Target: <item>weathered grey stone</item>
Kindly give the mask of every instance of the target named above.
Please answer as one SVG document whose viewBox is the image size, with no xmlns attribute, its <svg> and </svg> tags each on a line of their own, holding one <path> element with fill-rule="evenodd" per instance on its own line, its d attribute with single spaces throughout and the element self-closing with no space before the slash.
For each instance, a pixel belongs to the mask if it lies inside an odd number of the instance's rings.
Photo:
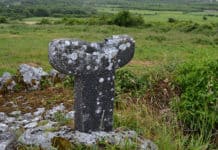
<svg viewBox="0 0 218 150">
<path fill-rule="evenodd" d="M 27 113 L 23 115 L 23 117 L 24 119 L 29 120 L 33 118 L 33 115 L 31 113 Z"/>
<path fill-rule="evenodd" d="M 46 112 L 45 118 L 48 119 L 54 119 L 55 113 L 59 112 L 63 112 L 65 109 L 65 107 L 62 102 L 61 104 L 55 107 L 54 107 Z"/>
<path fill-rule="evenodd" d="M 2 90 L 2 88 L 7 88 L 4 90 L 13 90 L 16 85 L 16 83 L 13 79 L 10 73 L 6 72 L 4 73 L 3 74 L 3 75 L 0 79 L 0 90 Z"/>
<path fill-rule="evenodd" d="M 42 120 L 42 116 L 38 116 L 36 117 L 35 117 L 30 121 L 35 122 Z"/>
<path fill-rule="evenodd" d="M 49 73 L 50 78 L 51 76 L 52 82 L 52 83 L 56 84 L 54 83 L 59 82 L 63 80 L 66 76 L 66 75 L 61 73 L 54 69 L 52 69 Z"/>
<path fill-rule="evenodd" d="M 152 142 L 153 141 L 147 140 L 141 140 L 142 144 L 140 146 L 140 150 L 158 150 L 158 149 L 157 145 Z"/>
<path fill-rule="evenodd" d="M 110 132 L 106 132 L 102 131 L 87 133 L 76 131 L 74 131 L 70 128 L 65 126 L 61 127 L 59 131 L 52 132 L 47 130 L 53 127 L 56 123 L 50 122 L 49 123 L 43 126 L 38 127 L 26 130 L 23 135 L 19 138 L 19 142 L 20 142 L 27 145 L 39 145 L 43 148 L 48 149 L 52 146 L 51 141 L 54 137 L 61 137 L 66 139 L 75 144 L 90 146 L 92 146 L 96 145 L 98 141 L 108 141 L 106 142 L 113 145 L 117 145 L 124 146 L 128 140 L 128 143 L 133 143 L 137 142 L 139 149 L 144 150 L 158 150 L 157 146 L 152 142 L 149 140 L 144 140 L 138 137 L 137 133 L 134 131 L 130 131 Z"/>
<path fill-rule="evenodd" d="M 75 115 L 75 111 L 71 111 L 67 113 L 66 114 L 66 118 L 69 119 L 74 119 Z"/>
<path fill-rule="evenodd" d="M 33 116 L 38 116 L 43 114 L 45 112 L 45 108 L 37 108 L 37 112 L 36 110 L 33 114 L 35 115 Z"/>
<path fill-rule="evenodd" d="M 16 118 L 12 117 L 7 117 L 4 122 L 7 123 L 12 123 L 16 121 Z"/>
<path fill-rule="evenodd" d="M 14 111 L 9 114 L 12 116 L 17 116 L 21 115 L 21 111 Z"/>
<path fill-rule="evenodd" d="M 30 123 L 25 125 L 24 128 L 29 128 L 27 129 L 32 128 L 33 128 L 37 126 L 39 124 L 36 122 L 32 122 Z"/>
<path fill-rule="evenodd" d="M 49 60 L 52 66 L 59 72 L 75 76 L 75 82 L 74 86 L 75 96 L 75 126 L 76 130 L 85 132 L 98 131 L 111 131 L 113 124 L 113 111 L 114 89 L 115 69 L 119 68 L 126 64 L 130 61 L 134 54 L 135 41 L 130 37 L 126 35 L 116 35 L 100 43 L 88 43 L 83 41 L 72 39 L 59 39 L 52 41 L 49 45 Z"/>
<path fill-rule="evenodd" d="M 103 141 L 101 140 L 107 141 L 107 143 L 114 145 L 118 145 L 123 146 L 126 144 L 127 140 L 129 144 L 134 142 L 137 141 L 138 146 L 140 150 L 158 150 L 158 148 L 154 143 L 149 140 L 140 138 L 135 131 L 128 131 L 110 132 L 106 132 L 102 131 L 87 133 L 76 131 L 75 132 L 71 138 L 71 142 L 81 144 L 85 144 L 83 145 L 89 146 L 97 144 L 98 141 Z M 66 137 L 68 136 L 64 135 L 62 136 Z"/>
<path fill-rule="evenodd" d="M 3 132 L 5 133 L 0 133 L 0 150 L 14 150 L 15 148 L 14 146 L 16 142 L 16 139 L 15 134 L 14 134 L 10 132 Z"/>
<path fill-rule="evenodd" d="M 0 112 L 0 122 L 4 121 L 5 120 L 7 116 L 4 112 Z"/>
<path fill-rule="evenodd" d="M 8 125 L 1 123 L 0 124 L 0 133 L 3 132 L 7 131 L 8 129 Z"/>
<path fill-rule="evenodd" d="M 10 130 L 14 131 L 17 130 L 21 128 L 21 125 L 17 124 L 14 124 L 10 126 Z"/>
<path fill-rule="evenodd" d="M 20 137 L 18 141 L 26 145 L 33 145 L 40 146 L 45 149 L 50 149 L 52 144 L 51 140 L 55 137 L 60 137 L 64 138 L 68 140 L 72 143 L 83 144 L 88 146 L 97 144 L 98 141 L 104 140 L 111 144 L 116 145 L 124 145 L 127 141 L 131 144 L 137 141 L 138 146 L 140 149 L 151 150 L 156 150 L 156 145 L 151 142 L 152 141 L 142 139 L 138 137 L 137 133 L 134 131 L 123 131 L 105 132 L 103 131 L 87 133 L 76 131 L 66 126 L 60 126 L 59 122 L 54 122 L 50 120 L 44 120 L 40 123 L 37 122 L 42 119 L 42 113 L 34 118 L 31 113 L 28 113 L 19 115 L 20 119 L 16 119 L 13 117 L 6 117 L 5 120 L 9 119 L 11 124 L 0 123 L 0 150 L 5 150 L 10 149 L 10 145 L 12 147 L 16 146 L 16 141 L 10 132 L 7 131 L 21 129 L 19 128 L 26 129 Z M 66 117 L 73 119 L 74 111 L 66 112 L 64 110 L 65 108 L 63 104 L 53 107 L 53 109 L 49 110 L 52 114 L 56 112 L 61 111 L 66 114 Z M 23 121 L 22 118 L 26 118 Z M 41 125 L 45 123 L 45 125 Z M 42 109 L 37 109 L 40 110 Z"/>
<path fill-rule="evenodd" d="M 39 128 L 38 130 L 34 129 L 27 129 L 24 133 L 19 139 L 20 142 L 27 145 L 33 145 L 40 146 L 44 148 L 48 148 L 51 147 L 51 140 L 55 135 L 55 133 L 51 132 L 47 132 L 43 131 L 43 133 Z"/>
<path fill-rule="evenodd" d="M 18 121 L 16 122 L 20 125 L 25 125 L 31 122 L 29 121 L 31 120 L 24 120 L 20 121 Z"/>
<path fill-rule="evenodd" d="M 23 81 L 27 86 L 30 90 L 35 90 L 40 88 L 40 82 L 43 76 L 48 76 L 48 73 L 44 72 L 42 68 L 40 67 L 37 68 L 35 67 L 30 66 L 26 64 L 23 64 L 19 66 L 19 72 L 23 79 Z"/>
<path fill-rule="evenodd" d="M 49 121 L 46 125 L 34 128 L 28 129 L 19 137 L 18 141 L 24 144 L 29 145 L 33 145 L 40 146 L 44 148 L 49 149 L 51 146 L 51 139 L 56 136 L 57 133 L 56 132 L 52 132 L 46 131 L 52 128 L 56 123 L 54 122 Z"/>
</svg>

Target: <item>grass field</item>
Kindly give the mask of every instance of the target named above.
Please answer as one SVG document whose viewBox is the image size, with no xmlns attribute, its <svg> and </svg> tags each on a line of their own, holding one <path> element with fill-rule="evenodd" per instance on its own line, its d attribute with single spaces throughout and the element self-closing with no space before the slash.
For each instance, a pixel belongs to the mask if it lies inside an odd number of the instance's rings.
<svg viewBox="0 0 218 150">
<path fill-rule="evenodd" d="M 208 12 L 190 12 L 174 11 L 161 11 L 143 10 L 132 10 L 130 9 L 129 11 L 134 14 L 138 14 L 142 15 L 146 22 L 167 22 L 168 18 L 174 18 L 178 20 L 189 21 L 193 21 L 199 23 L 211 22 L 212 23 L 218 23 L 218 12 L 214 11 Z M 116 13 L 122 10 L 123 9 L 115 8 L 100 8 L 102 7 L 98 8 L 98 11 L 102 13 Z M 205 21 L 203 20 L 203 16 L 207 16 L 207 19 L 209 20 Z"/>
<path fill-rule="evenodd" d="M 15 24 L 13 25 L 1 25 L 0 28 L 0 51 L 0 57 L 1 61 L 0 66 L 0 70 L 1 74 L 4 71 L 15 72 L 18 65 L 22 63 L 36 63 L 49 70 L 50 66 L 48 63 L 47 53 L 48 45 L 49 41 L 56 38 L 77 38 L 89 41 L 100 41 L 114 34 L 128 34 L 132 36 L 136 41 L 136 51 L 134 59 L 135 61 L 134 65 L 139 65 L 136 61 L 149 61 L 153 64 L 163 64 L 171 62 L 179 63 L 184 61 L 191 60 L 196 59 L 194 60 L 209 58 L 218 58 L 217 48 L 217 44 L 214 43 L 214 41 L 217 37 L 217 35 L 209 36 L 203 34 L 189 33 L 185 33 L 174 30 L 168 32 L 154 31 L 153 29 L 133 28 L 127 28 L 115 26 L 97 26 L 77 25 L 73 26 L 55 25 L 31 25 Z M 203 42 L 199 44 L 199 39 L 203 40 Z M 128 66 L 131 67 L 131 64 Z"/>
<path fill-rule="evenodd" d="M 47 71 L 52 69 L 48 62 L 48 43 L 52 40 L 58 38 L 76 38 L 88 41 L 101 41 L 105 38 L 115 34 L 127 34 L 131 36 L 135 39 L 136 43 L 135 55 L 133 59 L 124 69 L 130 70 L 140 76 L 149 73 L 148 77 L 152 76 L 151 83 L 149 83 L 149 87 L 153 88 L 154 96 L 151 96 L 153 91 L 150 91 L 150 96 L 145 95 L 149 93 L 149 88 L 144 91 L 140 97 L 136 96 L 137 92 L 129 94 L 122 93 L 116 97 L 118 107 L 116 107 L 115 114 L 115 127 L 124 127 L 135 130 L 143 136 L 152 139 L 159 146 L 160 150 L 186 150 L 184 149 L 196 150 L 213 149 L 214 145 L 210 147 L 210 140 L 205 141 L 200 135 L 196 137 L 188 134 L 183 134 L 179 124 L 176 120 L 175 114 L 171 114 L 171 122 L 165 115 L 159 113 L 159 111 L 167 111 L 166 109 L 155 111 L 152 106 L 145 102 L 148 98 L 153 101 L 161 99 L 161 93 L 171 85 L 171 79 L 175 76 L 174 72 L 178 66 L 182 64 L 195 62 L 197 64 L 203 61 L 214 60 L 218 60 L 218 29 L 216 25 L 218 22 L 217 12 L 202 12 L 189 13 L 185 14 L 181 12 L 132 10 L 132 13 L 142 14 L 146 24 L 152 24 L 152 26 L 136 27 L 129 28 L 112 25 L 66 25 L 62 24 L 40 25 L 35 24 L 43 18 L 30 18 L 19 21 L 13 21 L 8 24 L 0 24 L 0 75 L 6 71 L 15 73 L 19 65 L 23 63 L 32 64 L 36 64 L 42 67 Z M 206 27 L 189 31 L 182 30 L 183 24 L 177 23 L 173 24 L 168 22 L 168 18 L 174 18 L 180 21 L 191 21 L 199 24 L 206 25 Z M 100 12 L 114 13 L 119 10 L 108 8 L 99 8 Z M 59 18 L 46 18 L 50 20 L 62 20 Z M 203 20 L 203 16 L 207 16 L 207 20 Z M 211 23 L 215 25 L 210 29 Z M 168 96 L 168 101 L 173 97 Z M 156 90 L 156 94 L 160 93 L 160 95 L 154 95 Z"/>
</svg>

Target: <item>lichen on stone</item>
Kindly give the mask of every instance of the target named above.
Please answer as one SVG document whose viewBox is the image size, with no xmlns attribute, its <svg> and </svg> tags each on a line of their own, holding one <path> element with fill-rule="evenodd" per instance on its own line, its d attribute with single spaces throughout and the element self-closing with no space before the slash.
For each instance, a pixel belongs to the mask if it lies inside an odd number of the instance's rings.
<svg viewBox="0 0 218 150">
<path fill-rule="evenodd" d="M 48 76 L 48 73 L 44 72 L 42 68 L 40 67 L 33 67 L 29 65 L 25 64 L 23 64 L 19 66 L 19 73 L 22 78 L 24 83 L 28 86 L 28 89 L 33 90 L 39 89 L 40 87 L 40 83 L 43 76 Z"/>
<path fill-rule="evenodd" d="M 10 91 L 14 89 L 16 85 L 16 83 L 13 78 L 11 74 L 8 72 L 4 72 L 2 76 L 1 78 L 0 76 L 0 91 L 5 90 L 9 90 Z"/>
<path fill-rule="evenodd" d="M 105 39 L 105 41 L 99 43 L 93 42 L 95 43 L 89 43 L 84 41 L 73 39 L 56 39 L 49 43 L 49 60 L 53 67 L 59 71 L 66 74 L 87 74 L 93 72 L 97 70 L 112 70 L 116 68 L 120 67 L 124 65 L 133 57 L 134 51 L 134 45 L 135 41 L 130 37 L 126 35 L 116 35 L 109 38 Z M 128 49 L 129 52 L 126 54 L 122 52 Z M 122 59 L 123 59 L 123 63 L 120 63 Z"/>
</svg>

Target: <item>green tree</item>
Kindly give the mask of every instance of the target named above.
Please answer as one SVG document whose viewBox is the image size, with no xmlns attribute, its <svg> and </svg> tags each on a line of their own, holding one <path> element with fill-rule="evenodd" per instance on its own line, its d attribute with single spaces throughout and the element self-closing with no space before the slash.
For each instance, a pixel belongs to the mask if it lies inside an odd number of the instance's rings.
<svg viewBox="0 0 218 150">
<path fill-rule="evenodd" d="M 34 11 L 34 15 L 38 17 L 48 17 L 49 15 L 49 11 L 46 9 L 42 8 L 38 8 Z"/>
<path fill-rule="evenodd" d="M 140 16 L 136 16 L 132 15 L 129 11 L 122 11 L 118 13 L 114 18 L 113 22 L 115 25 L 128 27 L 135 26 L 139 26 L 144 24 L 144 21 L 142 17 Z"/>
<path fill-rule="evenodd" d="M 7 23 L 7 18 L 2 16 L 2 18 L 0 15 L 0 23 Z"/>
</svg>

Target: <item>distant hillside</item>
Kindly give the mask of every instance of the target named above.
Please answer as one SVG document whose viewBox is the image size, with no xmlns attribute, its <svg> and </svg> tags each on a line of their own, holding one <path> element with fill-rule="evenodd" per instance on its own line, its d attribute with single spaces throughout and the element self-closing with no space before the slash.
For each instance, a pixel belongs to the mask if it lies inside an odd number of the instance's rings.
<svg viewBox="0 0 218 150">
<path fill-rule="evenodd" d="M 40 17 L 43 16 L 53 16 L 58 17 L 67 15 L 82 16 L 87 16 L 91 15 L 96 14 L 99 7 L 105 7 L 125 9 L 137 9 L 160 10 L 178 10 L 188 12 L 193 11 L 216 10 L 218 11 L 218 0 L 0 0 L 0 16 L 5 16 L 15 18 L 20 18 L 36 16 Z"/>
<path fill-rule="evenodd" d="M 63 6 L 70 6 L 75 5 L 79 6 L 84 5 L 89 5 L 90 7 L 90 3 L 93 7 L 94 5 L 111 4 L 116 5 L 137 4 L 142 4 L 140 5 L 148 4 L 172 4 L 170 3 L 177 4 L 205 4 L 218 3 L 218 0 L 0 0 L 2 3 L 10 5 L 39 5 L 46 6 L 44 5 L 56 6 L 54 5 Z"/>
</svg>

